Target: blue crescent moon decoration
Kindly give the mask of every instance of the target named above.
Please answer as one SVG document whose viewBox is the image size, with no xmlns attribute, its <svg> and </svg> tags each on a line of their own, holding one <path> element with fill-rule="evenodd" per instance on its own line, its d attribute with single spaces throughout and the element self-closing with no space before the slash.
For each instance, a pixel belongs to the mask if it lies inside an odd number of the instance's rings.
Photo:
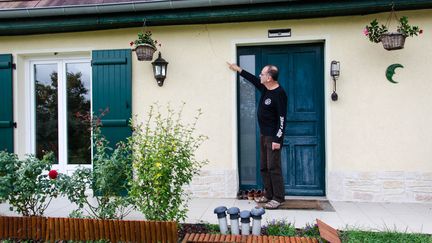
<svg viewBox="0 0 432 243">
<path fill-rule="evenodd" d="M 393 64 L 389 66 L 388 66 L 386 70 L 386 77 L 388 81 L 395 84 L 398 83 L 397 81 L 393 80 L 393 76 L 395 73 L 395 69 L 398 68 L 403 68 L 404 66 L 400 64 Z"/>
</svg>

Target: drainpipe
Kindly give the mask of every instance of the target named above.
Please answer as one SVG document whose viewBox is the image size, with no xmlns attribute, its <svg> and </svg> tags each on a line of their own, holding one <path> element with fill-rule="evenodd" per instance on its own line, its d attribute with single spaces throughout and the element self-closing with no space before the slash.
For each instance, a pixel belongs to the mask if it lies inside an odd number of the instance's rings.
<svg viewBox="0 0 432 243">
<path fill-rule="evenodd" d="M 231 226 L 231 234 L 234 235 L 239 235 L 239 224 L 238 220 L 240 216 L 239 217 L 240 209 L 237 207 L 230 207 L 227 212 L 230 216 Z"/>
<path fill-rule="evenodd" d="M 265 214 L 265 210 L 261 207 L 257 208 L 253 208 L 251 211 L 251 215 L 253 219 L 252 234 L 255 235 L 260 235 L 261 233 L 261 223 L 262 215 Z"/>
<path fill-rule="evenodd" d="M 242 235 L 249 235 L 250 233 L 250 211 L 246 210 L 240 212 L 240 216 L 242 225 L 241 230 L 242 228 Z"/>
<path fill-rule="evenodd" d="M 225 206 L 221 206 L 214 209 L 214 213 L 218 215 L 217 216 L 219 221 L 219 226 L 221 234 L 226 235 L 228 230 L 227 223 L 226 213 L 227 209 Z"/>
</svg>

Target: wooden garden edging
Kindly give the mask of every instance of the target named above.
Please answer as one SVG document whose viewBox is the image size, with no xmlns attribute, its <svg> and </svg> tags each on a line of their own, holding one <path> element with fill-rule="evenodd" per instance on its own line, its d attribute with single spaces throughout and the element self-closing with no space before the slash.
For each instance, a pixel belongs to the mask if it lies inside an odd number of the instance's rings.
<svg viewBox="0 0 432 243">
<path fill-rule="evenodd" d="M 33 240 L 51 241 L 62 240 L 77 240 L 81 241 L 106 239 L 112 242 L 147 242 L 151 243 L 156 242 L 170 242 L 175 243 L 178 241 L 177 230 L 177 223 L 169 221 L 149 221 L 127 220 L 109 220 L 89 219 L 67 218 L 29 217 L 12 217 L 0 216 L 0 239 Z"/>
<path fill-rule="evenodd" d="M 236 242 L 243 243 L 318 243 L 318 240 L 316 238 L 300 237 L 273 236 L 259 236 L 251 235 L 247 236 L 241 235 L 231 235 L 209 234 L 200 233 L 202 234 L 197 234 L 191 233 L 193 234 L 186 234 L 182 242 L 183 243 L 202 242 L 223 243 L 221 242 L 238 243 Z"/>
</svg>

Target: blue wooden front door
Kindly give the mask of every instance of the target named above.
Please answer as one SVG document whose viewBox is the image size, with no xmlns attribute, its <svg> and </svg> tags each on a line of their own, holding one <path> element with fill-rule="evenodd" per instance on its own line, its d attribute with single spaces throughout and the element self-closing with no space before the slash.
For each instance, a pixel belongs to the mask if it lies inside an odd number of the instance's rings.
<svg viewBox="0 0 432 243">
<path fill-rule="evenodd" d="M 270 64 L 276 65 L 279 69 L 279 84 L 287 91 L 288 100 L 285 137 L 282 149 L 282 164 L 286 195 L 321 196 L 325 195 L 324 117 L 324 80 L 323 43 L 313 44 L 243 47 L 238 47 L 238 63 L 246 70 L 258 76 L 263 66 Z M 256 111 L 260 94 L 244 78 L 239 78 L 238 86 L 239 146 L 240 189 L 263 187 L 259 171 L 259 129 L 256 118 Z"/>
</svg>

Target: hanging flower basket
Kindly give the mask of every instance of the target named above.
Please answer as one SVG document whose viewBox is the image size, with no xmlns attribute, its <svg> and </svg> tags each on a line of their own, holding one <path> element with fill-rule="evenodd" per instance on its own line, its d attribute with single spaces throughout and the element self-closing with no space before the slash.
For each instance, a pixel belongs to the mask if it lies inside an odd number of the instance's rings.
<svg viewBox="0 0 432 243">
<path fill-rule="evenodd" d="M 137 57 L 139 61 L 150 61 L 153 59 L 153 55 L 156 50 L 156 48 L 148 44 L 140 44 L 136 46 L 135 50 Z"/>
<path fill-rule="evenodd" d="M 371 22 L 369 26 L 368 24 L 363 31 L 364 34 L 371 42 L 376 43 L 382 42 L 384 49 L 389 51 L 403 49 L 406 37 L 410 37 L 417 36 L 424 31 L 417 26 L 412 26 L 408 24 L 408 19 L 405 15 L 398 20 L 396 16 L 393 9 L 385 25 L 380 25 L 376 19 Z M 393 15 L 398 24 L 397 28 L 395 32 L 389 32 L 388 25 Z"/>
<path fill-rule="evenodd" d="M 131 47 L 135 45 L 134 51 L 136 52 L 138 60 L 141 61 L 150 61 L 153 59 L 153 55 L 156 50 L 157 50 L 157 46 L 161 47 L 161 44 L 157 42 L 159 41 L 153 39 L 151 31 L 144 31 L 146 32 L 142 32 L 138 33 L 138 38 L 135 40 L 130 42 Z"/>
<path fill-rule="evenodd" d="M 384 48 L 385 49 L 391 51 L 389 50 L 394 50 L 403 49 L 406 37 L 401 33 L 383 33 L 380 38 Z"/>
</svg>

